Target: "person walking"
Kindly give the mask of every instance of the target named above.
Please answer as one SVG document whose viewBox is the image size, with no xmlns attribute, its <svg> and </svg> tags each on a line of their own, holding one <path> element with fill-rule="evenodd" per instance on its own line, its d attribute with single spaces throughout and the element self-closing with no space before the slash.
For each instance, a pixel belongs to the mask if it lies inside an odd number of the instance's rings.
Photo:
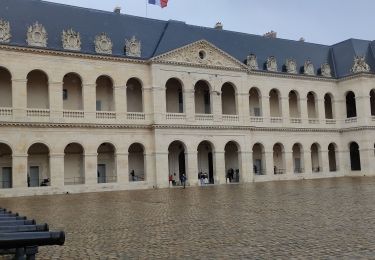
<svg viewBox="0 0 375 260">
<path fill-rule="evenodd" d="M 181 179 L 181 184 L 183 187 L 183 189 L 185 189 L 186 183 L 186 178 L 185 174 L 182 174 Z"/>
<path fill-rule="evenodd" d="M 173 175 L 171 174 L 170 173 L 168 178 L 169 182 L 169 186 L 170 188 L 172 181 L 173 183 Z"/>
</svg>

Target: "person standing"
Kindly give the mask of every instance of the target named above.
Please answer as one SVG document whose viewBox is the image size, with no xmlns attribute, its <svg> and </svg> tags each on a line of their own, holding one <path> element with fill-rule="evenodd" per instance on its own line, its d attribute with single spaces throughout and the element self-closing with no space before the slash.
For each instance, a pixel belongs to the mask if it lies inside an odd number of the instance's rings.
<svg viewBox="0 0 375 260">
<path fill-rule="evenodd" d="M 183 189 L 185 189 L 186 183 L 186 178 L 185 174 L 182 174 L 181 179 L 181 184 L 183 187 Z"/>
<path fill-rule="evenodd" d="M 170 188 L 172 181 L 173 183 L 173 175 L 171 174 L 170 173 L 168 178 L 169 182 L 169 186 Z"/>
</svg>

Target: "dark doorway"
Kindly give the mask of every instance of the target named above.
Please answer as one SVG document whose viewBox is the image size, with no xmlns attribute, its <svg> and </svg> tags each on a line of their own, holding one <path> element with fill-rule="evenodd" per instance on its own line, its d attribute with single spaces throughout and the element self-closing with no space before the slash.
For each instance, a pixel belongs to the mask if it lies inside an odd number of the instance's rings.
<svg viewBox="0 0 375 260">
<path fill-rule="evenodd" d="M 360 153 L 358 144 L 354 142 L 353 141 L 350 145 L 350 152 L 351 170 L 354 171 L 359 171 L 361 170 Z"/>
<path fill-rule="evenodd" d="M 346 98 L 347 117 L 348 118 L 357 117 L 356 106 L 355 94 L 351 91 L 347 93 Z"/>
<path fill-rule="evenodd" d="M 209 154 L 208 152 L 208 156 L 209 170 L 209 182 L 210 184 L 214 184 L 213 168 L 213 155 L 211 151 Z"/>
<path fill-rule="evenodd" d="M 185 174 L 186 177 L 185 166 L 185 153 L 183 150 L 181 153 L 180 151 L 179 158 L 179 173 L 181 177 L 183 175 L 181 174 Z"/>
</svg>

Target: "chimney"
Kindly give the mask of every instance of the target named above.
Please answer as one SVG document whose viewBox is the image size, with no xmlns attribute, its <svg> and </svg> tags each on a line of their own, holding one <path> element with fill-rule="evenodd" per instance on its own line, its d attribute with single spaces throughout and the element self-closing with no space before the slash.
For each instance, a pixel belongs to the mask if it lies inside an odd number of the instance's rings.
<svg viewBox="0 0 375 260">
<path fill-rule="evenodd" d="M 276 32 L 272 30 L 271 31 L 264 34 L 263 36 L 267 38 L 277 38 L 277 32 Z"/>
<path fill-rule="evenodd" d="M 219 30 L 223 30 L 223 24 L 221 22 L 217 22 L 214 27 L 215 29 Z"/>
<path fill-rule="evenodd" d="M 114 9 L 114 13 L 119 14 L 121 13 L 121 7 L 120 6 L 116 6 Z"/>
</svg>

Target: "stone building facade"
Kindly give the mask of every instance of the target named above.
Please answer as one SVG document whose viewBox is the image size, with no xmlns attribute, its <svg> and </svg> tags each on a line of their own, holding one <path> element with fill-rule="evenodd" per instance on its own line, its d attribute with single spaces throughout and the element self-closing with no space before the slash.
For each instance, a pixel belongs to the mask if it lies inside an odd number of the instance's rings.
<svg viewBox="0 0 375 260">
<path fill-rule="evenodd" d="M 206 173 L 211 184 L 226 184 L 228 172 L 234 171 L 232 182 L 249 182 L 375 175 L 375 65 L 374 60 L 375 42 L 352 39 L 333 46 L 327 46 L 247 35 L 216 29 L 196 27 L 175 21 L 166 22 L 37 1 L 6 0 L 1 2 L 0 26 L 0 196 L 13 196 L 169 187 L 168 176 L 173 174 L 177 184 L 181 174 L 186 174 L 189 186 L 199 185 L 198 173 Z M 80 28 L 83 18 L 100 20 L 91 28 Z M 74 18 L 68 24 L 60 19 L 66 11 Z M 117 38 L 113 29 L 102 24 L 116 24 L 120 23 Z M 40 15 L 49 11 L 50 22 Z M 131 29 L 125 25 L 133 21 Z"/>
</svg>

